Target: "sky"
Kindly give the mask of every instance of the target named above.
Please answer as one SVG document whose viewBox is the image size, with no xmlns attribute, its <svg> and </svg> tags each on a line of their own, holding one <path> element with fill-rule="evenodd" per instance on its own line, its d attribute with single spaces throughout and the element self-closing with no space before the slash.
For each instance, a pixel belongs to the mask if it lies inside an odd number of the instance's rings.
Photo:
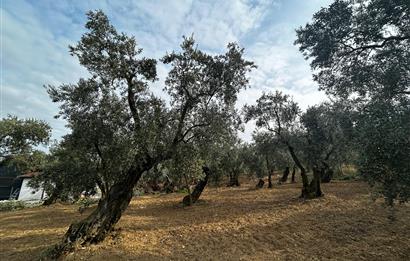
<svg viewBox="0 0 410 261">
<path fill-rule="evenodd" d="M 238 98 L 237 109 L 246 104 L 254 104 L 257 98 L 264 92 L 279 90 L 291 95 L 303 110 L 326 99 L 326 95 L 318 90 L 318 86 L 312 79 L 309 63 L 293 44 L 296 38 L 295 29 L 311 20 L 314 13 L 330 4 L 331 0 L 210 0 L 203 1 L 183 0 L 149 0 L 145 1 L 117 0 L 0 0 L 0 62 L 0 118 L 5 117 L 10 114 L 23 118 L 35 118 L 48 122 L 53 129 L 52 138 L 58 140 L 69 131 L 65 126 L 64 120 L 53 118 L 58 112 L 58 105 L 51 102 L 43 85 L 59 85 L 65 83 L 76 83 L 80 77 L 87 77 L 87 72 L 79 64 L 75 57 L 69 55 L 68 45 L 74 45 L 85 31 L 84 25 L 86 21 L 85 13 L 89 10 L 101 9 L 107 14 L 111 22 L 118 30 L 134 36 L 146 57 L 159 59 L 167 52 L 178 50 L 183 36 L 193 34 L 200 49 L 213 53 L 222 53 L 229 42 L 238 42 L 245 50 L 246 58 L 255 62 L 258 68 L 249 74 L 251 87 L 241 92 Z M 159 80 L 151 86 L 155 94 L 161 94 L 168 68 L 158 62 Z M 243 140 L 250 141 L 255 128 L 254 121 L 245 125 L 245 131 L 239 134 Z"/>
</svg>

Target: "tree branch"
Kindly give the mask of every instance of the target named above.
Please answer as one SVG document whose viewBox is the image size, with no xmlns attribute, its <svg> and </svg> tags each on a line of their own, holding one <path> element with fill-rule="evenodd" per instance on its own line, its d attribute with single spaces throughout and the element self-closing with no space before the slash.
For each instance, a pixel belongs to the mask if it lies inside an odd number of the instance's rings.
<svg viewBox="0 0 410 261">
<path fill-rule="evenodd" d="M 135 126 L 136 129 L 140 128 L 140 121 L 135 99 L 133 90 L 132 89 L 133 86 L 131 77 L 127 78 L 127 83 L 128 87 L 127 90 L 127 95 L 128 103 L 132 116 L 134 120 Z"/>
<path fill-rule="evenodd" d="M 402 36 L 392 36 L 384 38 L 381 39 L 383 40 L 381 43 L 377 44 L 373 44 L 356 47 L 356 48 L 349 46 L 352 50 L 346 53 L 348 54 L 355 53 L 353 52 L 359 51 L 359 53 L 360 53 L 367 49 L 372 49 L 381 48 L 385 46 L 388 42 L 393 41 L 401 41 L 410 39 L 410 36 L 406 35 Z"/>
</svg>

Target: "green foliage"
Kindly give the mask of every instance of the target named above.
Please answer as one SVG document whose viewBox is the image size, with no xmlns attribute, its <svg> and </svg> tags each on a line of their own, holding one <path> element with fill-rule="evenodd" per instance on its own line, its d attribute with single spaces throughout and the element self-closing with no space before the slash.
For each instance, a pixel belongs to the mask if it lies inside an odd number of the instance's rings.
<svg viewBox="0 0 410 261">
<path fill-rule="evenodd" d="M 308 108 L 306 112 L 301 116 L 301 121 L 305 129 L 305 136 L 307 141 L 304 148 L 308 163 L 311 167 L 322 168 L 327 168 L 336 166 L 346 162 L 353 145 L 353 122 L 351 118 L 351 114 L 345 104 L 336 102 L 332 103 L 323 103 L 319 105 Z"/>
<path fill-rule="evenodd" d="M 263 128 L 277 135 L 282 141 L 288 138 L 286 137 L 297 130 L 299 126 L 298 123 L 298 118 L 300 114 L 300 109 L 297 104 L 289 95 L 284 94 L 277 90 L 275 93 L 263 93 L 261 97 L 257 100 L 256 105 L 250 106 L 246 105 L 244 109 L 245 115 L 245 120 L 248 121 L 252 119 L 256 119 L 256 124 L 258 128 Z"/>
<path fill-rule="evenodd" d="M 30 153 L 33 147 L 41 144 L 45 144 L 48 142 L 51 132 L 51 128 L 47 123 L 33 119 L 19 119 L 14 116 L 9 116 L 0 120 L 0 158 L 3 158 L 11 156 L 24 154 L 26 153 Z"/>
<path fill-rule="evenodd" d="M 10 160 L 7 160 L 7 164 L 10 164 L 16 166 L 16 167 L 20 172 L 37 171 L 41 171 L 44 167 L 47 161 L 47 155 L 44 151 L 34 150 L 30 153 L 26 153 L 14 155 Z"/>
<path fill-rule="evenodd" d="M 29 203 L 17 200 L 3 200 L 5 201 L 0 201 L 0 212 L 3 211 L 11 211 L 23 209 L 28 208 L 32 208 L 41 205 L 41 202 L 37 203 Z"/>
<path fill-rule="evenodd" d="M 350 97 L 356 112 L 353 123 L 355 127 L 355 140 L 359 157 L 359 170 L 370 183 L 381 190 L 386 199 L 388 204 L 392 205 L 395 199 L 406 202 L 410 196 L 409 190 L 410 184 L 409 172 L 410 152 L 410 127 L 410 116 L 409 112 L 410 94 L 409 84 L 410 80 L 410 34 L 409 30 L 410 18 L 410 6 L 406 0 L 391 1 L 377 0 L 366 1 L 362 0 L 349 1 L 345 0 L 337 0 L 327 8 L 322 9 L 314 15 L 312 22 L 297 30 L 298 38 L 295 42 L 307 59 L 311 59 L 311 66 L 315 73 L 314 78 L 324 90 L 331 94 L 345 99 Z"/>
<path fill-rule="evenodd" d="M 74 202 L 79 205 L 79 207 L 78 209 L 80 213 L 82 213 L 91 206 L 97 204 L 99 200 L 89 197 L 81 197 L 78 201 Z"/>
<path fill-rule="evenodd" d="M 259 154 L 254 144 L 245 144 L 242 149 L 243 159 L 244 168 L 244 172 L 248 174 L 248 176 L 255 176 L 259 178 L 263 178 L 267 173 L 266 161 L 265 160 L 263 156 Z"/>
<path fill-rule="evenodd" d="M 253 134 L 253 138 L 255 145 L 255 149 L 257 153 L 265 162 L 266 167 L 268 171 L 272 172 L 279 169 L 281 170 L 292 165 L 293 165 L 292 160 L 287 150 L 286 146 L 281 142 L 279 138 L 270 132 L 265 132 L 261 131 Z"/>
<path fill-rule="evenodd" d="M 358 123 L 358 142 L 361 148 L 359 162 L 360 172 L 371 184 L 376 186 L 383 194 L 386 198 L 388 204 L 392 206 L 394 198 L 403 201 L 407 201 L 410 197 L 410 99 L 401 103 L 394 103 L 388 100 L 384 101 L 378 101 L 367 104 L 366 109 L 362 112 L 361 117 Z"/>
<path fill-rule="evenodd" d="M 237 176 L 241 175 L 244 171 L 244 160 L 246 156 L 244 152 L 244 145 L 238 142 L 238 143 L 229 144 L 229 143 L 224 146 L 222 152 L 218 166 L 218 168 L 224 175 L 229 176 Z"/>
<path fill-rule="evenodd" d="M 19 119 L 14 116 L 9 116 L 0 120 L 0 163 L 3 165 L 7 165 L 12 166 L 20 172 L 35 171 L 39 171 L 45 162 L 45 153 L 34 149 L 33 147 L 43 144 L 44 145 L 48 143 L 51 133 L 51 128 L 47 123 L 33 119 Z"/>
<path fill-rule="evenodd" d="M 104 194 L 109 182 L 113 182 L 106 177 L 106 180 L 100 171 L 99 172 L 100 163 L 97 159 L 92 157 L 94 155 L 84 153 L 81 149 L 80 145 L 70 143 L 68 139 L 67 139 L 56 145 L 50 149 L 50 153 L 47 157 L 46 164 L 43 165 L 42 174 L 37 176 L 29 182 L 33 188 L 43 187 L 49 196 L 55 196 L 60 199 L 67 200 L 72 197 L 78 198 L 81 193 L 92 194 L 96 194 L 96 187 L 97 185 Z"/>
<path fill-rule="evenodd" d="M 198 49 L 192 37 L 184 37 L 180 52 L 173 52 L 164 56 L 161 61 L 170 66 L 170 71 L 166 79 L 164 89 L 169 95 L 170 99 L 169 103 L 154 95 L 150 87 L 150 83 L 157 80 L 156 68 L 157 60 L 141 57 L 142 49 L 138 47 L 135 38 L 119 32 L 111 25 L 106 15 L 101 11 L 87 13 L 86 32 L 77 44 L 70 47 L 70 51 L 90 73 L 90 79 L 81 79 L 75 84 L 64 84 L 60 86 L 48 86 L 47 90 L 52 100 L 60 104 L 59 116 L 67 120 L 71 133 L 65 136 L 59 152 L 55 153 L 56 160 L 51 165 L 47 177 L 49 184 L 61 184 L 69 190 L 90 190 L 92 184 L 97 184 L 105 194 L 117 183 L 134 176 L 159 174 L 150 170 L 155 166 L 164 167 L 170 159 L 177 158 L 179 172 L 174 171 L 175 167 L 167 166 L 175 175 L 185 173 L 197 178 L 199 166 L 210 157 L 200 150 L 212 143 L 218 144 L 226 133 L 230 133 L 239 126 L 239 118 L 234 107 L 238 92 L 248 85 L 247 72 L 256 66 L 243 58 L 244 50 L 234 43 L 228 44 L 226 53 L 212 56 Z M 191 154 L 185 152 L 186 148 L 196 152 Z"/>
<path fill-rule="evenodd" d="M 171 161 L 170 160 L 166 166 L 168 171 L 168 175 L 175 180 L 178 178 L 185 178 L 187 179 L 181 182 L 185 183 L 187 180 L 189 184 L 202 178 L 203 176 L 203 172 L 202 168 L 205 164 L 204 160 L 201 159 L 197 149 L 193 146 L 187 145 L 182 145 L 178 147 L 177 152 Z M 184 184 L 184 188 L 185 186 L 188 184 Z"/>
<path fill-rule="evenodd" d="M 408 84 L 409 80 L 408 66 L 410 58 L 409 46 L 410 42 L 409 26 L 410 22 L 410 6 L 407 0 L 373 0 L 369 1 L 361 0 L 337 0 L 327 8 L 323 8 L 314 15 L 312 21 L 297 30 L 297 38 L 295 42 L 307 59 L 311 59 L 311 67 L 315 70 L 314 78 L 319 84 L 321 88 L 332 94 L 345 97 L 354 93 L 361 96 L 390 98 L 396 96 L 410 93 Z"/>
<path fill-rule="evenodd" d="M 256 119 L 256 124 L 260 131 L 268 131 L 264 135 L 263 133 L 256 136 L 258 143 L 259 150 L 266 151 L 264 154 L 269 154 L 268 148 L 270 150 L 274 150 L 274 144 L 282 144 L 279 146 L 284 146 L 290 153 L 293 159 L 299 168 L 303 168 L 300 161 L 296 156 L 294 146 L 292 144 L 299 141 L 298 137 L 300 134 L 301 129 L 300 120 L 300 110 L 296 102 L 288 95 L 284 94 L 277 90 L 275 93 L 263 93 L 262 95 L 257 101 L 256 105 L 246 105 L 244 109 L 245 116 L 245 120 L 248 121 L 252 119 Z"/>
</svg>

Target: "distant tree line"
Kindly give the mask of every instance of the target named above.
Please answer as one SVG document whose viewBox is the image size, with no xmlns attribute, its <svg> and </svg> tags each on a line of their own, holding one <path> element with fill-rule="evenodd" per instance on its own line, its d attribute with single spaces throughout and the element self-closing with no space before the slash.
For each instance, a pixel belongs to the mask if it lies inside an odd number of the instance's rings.
<svg viewBox="0 0 410 261">
<path fill-rule="evenodd" d="M 219 184 L 224 180 L 229 187 L 241 186 L 240 177 L 245 175 L 258 178 L 257 189 L 264 186 L 264 177 L 268 177 L 268 188 L 298 179 L 302 185 L 300 198 L 309 199 L 323 196 L 322 183 L 331 181 L 340 167 L 347 164 L 354 165 L 364 179 L 392 205 L 395 201 L 406 202 L 410 195 L 410 8 L 407 0 L 336 0 L 329 6 L 318 11 L 310 22 L 296 30 L 296 44 L 311 66 L 314 79 L 328 95 L 329 100 L 302 111 L 292 97 L 279 91 L 264 92 L 253 105 L 247 105 L 241 110 L 234 109 L 238 93 L 249 86 L 249 77 L 257 65 L 244 58 L 244 49 L 235 43 L 229 43 L 225 53 L 212 55 L 200 50 L 192 36 L 184 37 L 179 50 L 166 54 L 160 61 L 142 56 L 142 49 L 137 44 L 135 38 L 117 31 L 102 11 L 87 12 L 86 31 L 76 45 L 70 47 L 70 51 L 89 72 L 90 78 L 81 78 L 77 83 L 46 87 L 50 98 L 60 106 L 59 116 L 65 119 L 71 132 L 51 147 L 47 155 L 36 150 L 36 145 L 48 143 L 51 129 L 45 122 L 34 120 L 23 120 L 10 116 L 0 121 L 0 164 L 18 164 L 23 171 L 32 168 L 41 169 L 42 174 L 35 179 L 32 186 L 42 186 L 47 190 L 49 197 L 45 204 L 50 204 L 57 200 L 75 199 L 84 193 L 93 194 L 100 190 L 101 198 L 97 207 L 88 217 L 71 225 L 62 240 L 51 252 L 51 257 L 57 257 L 78 247 L 103 240 L 119 220 L 131 201 L 136 187 L 143 186 L 155 191 L 171 192 L 186 188 L 187 194 L 181 201 L 186 207 L 195 204 L 208 182 Z M 151 84 L 157 80 L 156 66 L 159 61 L 170 67 L 163 89 L 171 98 L 166 102 L 152 93 Z M 251 143 L 242 143 L 237 134 L 243 122 L 255 121 L 257 126 Z"/>
</svg>

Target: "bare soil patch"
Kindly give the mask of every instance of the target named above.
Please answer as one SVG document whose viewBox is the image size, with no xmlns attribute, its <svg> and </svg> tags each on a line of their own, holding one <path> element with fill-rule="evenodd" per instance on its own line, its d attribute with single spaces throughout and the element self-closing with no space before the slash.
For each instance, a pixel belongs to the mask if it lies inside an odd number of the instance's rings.
<svg viewBox="0 0 410 261">
<path fill-rule="evenodd" d="M 380 201 L 373 202 L 370 198 L 368 185 L 361 182 L 333 182 L 322 186 L 326 197 L 307 201 L 298 199 L 301 184 L 285 184 L 269 189 L 253 190 L 254 184 L 246 184 L 238 188 L 207 188 L 196 206 L 183 208 L 180 203 L 184 194 L 154 195 L 135 198 L 121 220 L 112 236 L 100 244 L 81 249 L 65 257 L 66 260 L 410 260 L 410 205 L 399 205 L 396 212 L 397 220 L 392 222 L 388 219 L 389 211 Z M 46 248 L 58 242 L 72 221 L 85 217 L 91 209 L 82 214 L 78 214 L 78 206 L 58 204 L 50 207 L 41 207 L 11 212 L 0 213 L 0 260 L 32 260 L 38 258 Z"/>
</svg>

